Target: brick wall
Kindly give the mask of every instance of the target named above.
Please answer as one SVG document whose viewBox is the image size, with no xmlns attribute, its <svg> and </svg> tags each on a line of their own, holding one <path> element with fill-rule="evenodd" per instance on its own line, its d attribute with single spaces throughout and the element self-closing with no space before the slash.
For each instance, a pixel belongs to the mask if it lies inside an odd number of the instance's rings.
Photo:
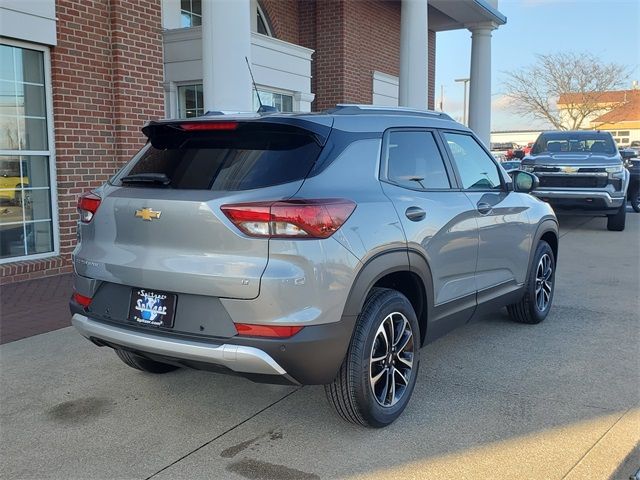
<svg viewBox="0 0 640 480">
<path fill-rule="evenodd" d="M 295 44 L 299 44 L 299 21 L 300 17 L 299 12 L 303 5 L 312 2 L 295 0 L 261 0 L 259 3 L 271 27 L 274 37 Z"/>
<path fill-rule="evenodd" d="M 301 3 L 298 9 L 298 38 L 301 45 L 315 50 L 312 66 L 312 91 L 317 95 L 312 108 L 318 110 L 330 108 L 341 102 L 354 103 L 372 103 L 373 71 L 378 71 L 395 76 L 399 75 L 400 27 L 401 6 L 399 2 L 386 0 L 353 1 L 345 0 L 310 0 Z M 434 108 L 436 35 L 429 31 L 429 61 L 428 107 Z M 279 0 L 263 1 L 265 8 L 272 12 L 270 4 Z M 293 29 L 289 15 L 286 22 L 288 29 Z M 278 14 L 273 9 L 273 16 Z"/>
<path fill-rule="evenodd" d="M 345 87 L 345 96 L 344 101 L 348 103 L 372 103 L 373 72 L 378 71 L 395 76 L 399 76 L 400 26 L 400 17 L 401 9 L 400 2 L 382 1 L 372 2 L 346 2 L 346 22 L 345 35 L 347 44 L 346 53 L 348 66 Z"/>
<path fill-rule="evenodd" d="M 58 45 L 51 49 L 53 100 L 53 114 L 56 158 L 60 245 L 60 256 L 40 260 L 30 260 L 0 265 L 0 283 L 3 284 L 72 271 L 70 256 L 75 244 L 77 215 L 76 204 L 78 195 L 101 184 L 144 143 L 140 128 L 145 120 L 164 116 L 164 102 L 161 84 L 163 79 L 160 0 L 56 0 Z"/>
<path fill-rule="evenodd" d="M 144 144 L 145 138 L 140 129 L 147 120 L 164 118 L 163 61 L 163 51 L 160 0 L 110 0 L 111 8 L 111 37 L 113 97 L 113 119 L 116 154 L 116 162 L 118 167 L 130 159 Z"/>
</svg>

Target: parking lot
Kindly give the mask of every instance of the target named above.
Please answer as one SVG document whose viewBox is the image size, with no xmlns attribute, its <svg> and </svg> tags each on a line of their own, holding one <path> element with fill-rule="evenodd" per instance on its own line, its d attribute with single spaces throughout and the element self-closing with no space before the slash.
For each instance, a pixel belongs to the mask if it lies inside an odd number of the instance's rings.
<svg viewBox="0 0 640 480">
<path fill-rule="evenodd" d="M 510 323 L 505 310 L 476 321 L 425 347 L 416 390 L 404 415 L 388 429 L 369 430 L 346 424 L 327 405 L 322 387 L 287 387 L 255 384 L 245 379 L 184 370 L 154 377 L 126 367 L 108 348 L 96 348 L 69 327 L 7 343 L 0 347 L 1 477 L 5 479 L 30 478 L 245 479 L 411 478 L 608 478 L 624 461 L 640 438 L 640 298 L 640 215 L 629 210 L 625 232 L 607 232 L 604 218 L 561 217 L 561 238 L 555 304 L 546 322 L 533 326 Z M 640 466 L 637 450 L 626 462 L 615 478 L 626 478 Z"/>
</svg>

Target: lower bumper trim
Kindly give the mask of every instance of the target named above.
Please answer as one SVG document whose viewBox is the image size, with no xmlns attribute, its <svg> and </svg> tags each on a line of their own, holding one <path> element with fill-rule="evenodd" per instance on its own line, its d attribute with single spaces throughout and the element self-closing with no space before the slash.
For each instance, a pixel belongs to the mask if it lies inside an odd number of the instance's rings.
<svg viewBox="0 0 640 480">
<path fill-rule="evenodd" d="M 608 192 L 581 190 L 572 191 L 566 190 L 547 190 L 540 188 L 530 192 L 535 196 L 539 198 L 562 201 L 585 201 L 588 199 L 599 202 L 603 205 L 604 208 L 619 208 L 624 201 L 624 197 L 612 197 Z"/>
<path fill-rule="evenodd" d="M 265 352 L 257 348 L 248 346 L 227 344 L 214 344 L 173 338 L 139 332 L 134 332 L 126 329 L 104 324 L 93 320 L 84 315 L 75 313 L 72 318 L 72 324 L 84 338 L 100 340 L 143 352 L 180 359 L 206 363 L 223 366 L 239 373 L 266 375 L 287 375 L 286 371 L 270 356 Z"/>
</svg>

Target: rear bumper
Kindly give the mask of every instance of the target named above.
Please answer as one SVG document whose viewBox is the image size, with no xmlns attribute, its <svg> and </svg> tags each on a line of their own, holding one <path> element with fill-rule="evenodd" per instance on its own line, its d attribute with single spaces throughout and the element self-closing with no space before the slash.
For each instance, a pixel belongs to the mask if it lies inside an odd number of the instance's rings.
<svg viewBox="0 0 640 480">
<path fill-rule="evenodd" d="M 302 331 L 288 339 L 256 338 L 234 336 L 224 339 L 187 337 L 149 329 L 131 328 L 97 320 L 76 312 L 72 318 L 72 323 L 81 335 L 98 345 L 125 349 L 155 360 L 182 366 L 227 373 L 235 373 L 253 380 L 268 383 L 311 384 L 326 384 L 334 379 L 346 354 L 355 322 L 355 317 L 344 317 L 338 322 L 322 325 L 305 327 Z"/>
<path fill-rule="evenodd" d="M 165 337 L 136 331 L 132 331 L 92 320 L 86 316 L 75 313 L 72 318 L 72 325 L 87 339 L 100 341 L 134 350 L 161 356 L 203 363 L 209 363 L 225 367 L 235 372 L 263 375 L 286 375 L 286 371 L 272 358 L 265 352 L 257 348 L 247 346 L 224 344 L 214 344 L 189 340 Z"/>
</svg>

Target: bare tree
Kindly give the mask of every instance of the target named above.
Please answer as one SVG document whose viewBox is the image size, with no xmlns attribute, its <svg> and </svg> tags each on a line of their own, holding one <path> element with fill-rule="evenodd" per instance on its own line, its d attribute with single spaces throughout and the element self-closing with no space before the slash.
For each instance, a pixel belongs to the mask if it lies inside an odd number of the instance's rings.
<svg viewBox="0 0 640 480">
<path fill-rule="evenodd" d="M 507 72 L 507 79 L 504 83 L 505 93 L 512 101 L 512 108 L 519 113 L 550 122 L 555 128 L 563 130 L 568 129 L 572 130 L 582 128 L 585 121 L 598 114 L 603 114 L 620 105 L 623 101 L 612 101 L 603 92 L 622 89 L 628 78 L 628 71 L 622 64 L 606 63 L 590 53 L 558 53 L 556 54 L 538 55 L 534 64 L 512 72 Z M 562 97 L 562 109 L 558 108 L 558 101 Z"/>
</svg>

